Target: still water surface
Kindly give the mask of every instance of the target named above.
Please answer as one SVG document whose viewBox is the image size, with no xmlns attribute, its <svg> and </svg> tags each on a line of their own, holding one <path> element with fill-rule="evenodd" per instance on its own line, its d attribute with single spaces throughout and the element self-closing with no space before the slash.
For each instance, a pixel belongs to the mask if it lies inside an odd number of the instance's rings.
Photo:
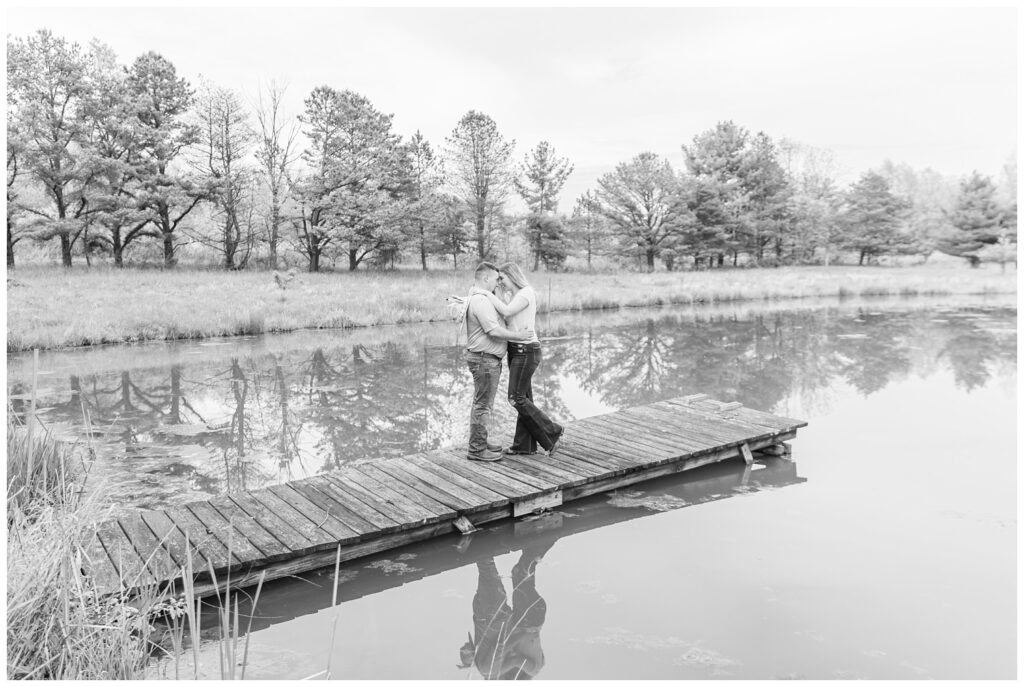
<svg viewBox="0 0 1024 687">
<path fill-rule="evenodd" d="M 807 303 L 791 306 L 634 310 L 606 314 L 552 315 L 538 324 L 546 349 L 534 392 L 558 418 L 569 420 L 695 392 L 810 421 L 793 443 L 793 461 L 774 460 L 753 466 L 722 464 L 584 500 L 537 519 L 487 528 L 467 538 L 447 537 L 343 566 L 335 608 L 332 569 L 266 585 L 253 623 L 247 678 L 301 678 L 327 669 L 337 678 L 462 679 L 500 673 L 509 666 L 545 679 L 656 678 L 1015 678 L 1016 654 L 1016 307 L 1014 298 Z M 351 462 L 411 453 L 465 441 L 471 388 L 449 325 L 309 333 L 242 340 L 110 348 L 41 355 L 37 392 L 46 420 L 66 436 L 90 436 L 97 455 L 90 478 L 116 507 L 157 507 L 301 477 Z M 467 637 L 487 635 L 486 617 L 520 624 L 498 651 L 466 651 Z M 7 367 L 13 404 L 26 403 L 32 363 L 26 356 L 10 356 Z M 212 643 L 201 650 L 200 672 L 218 678 L 220 661 Z M 494 424 L 509 430 L 515 421 L 512 408 L 498 402 Z M 157 672 L 173 677 L 173 663 L 161 663 Z"/>
</svg>

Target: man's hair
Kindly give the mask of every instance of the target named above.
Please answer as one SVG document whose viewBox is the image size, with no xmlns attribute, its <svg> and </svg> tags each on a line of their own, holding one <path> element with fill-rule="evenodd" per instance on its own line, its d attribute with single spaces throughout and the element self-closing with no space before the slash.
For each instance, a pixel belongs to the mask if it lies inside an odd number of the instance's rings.
<svg viewBox="0 0 1024 687">
<path fill-rule="evenodd" d="M 475 271 L 475 276 L 478 277 L 484 272 L 489 271 L 499 272 L 500 271 L 496 265 L 487 261 L 483 261 L 478 264 Z"/>
</svg>

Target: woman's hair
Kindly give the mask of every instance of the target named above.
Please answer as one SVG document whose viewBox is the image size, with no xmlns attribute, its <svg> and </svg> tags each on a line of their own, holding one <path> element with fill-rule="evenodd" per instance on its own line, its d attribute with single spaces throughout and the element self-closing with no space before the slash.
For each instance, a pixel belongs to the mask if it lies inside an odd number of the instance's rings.
<svg viewBox="0 0 1024 687">
<path fill-rule="evenodd" d="M 525 274 L 518 264 L 509 262 L 502 265 L 499 268 L 500 273 L 508 277 L 511 282 L 519 289 L 530 286 Z"/>
</svg>

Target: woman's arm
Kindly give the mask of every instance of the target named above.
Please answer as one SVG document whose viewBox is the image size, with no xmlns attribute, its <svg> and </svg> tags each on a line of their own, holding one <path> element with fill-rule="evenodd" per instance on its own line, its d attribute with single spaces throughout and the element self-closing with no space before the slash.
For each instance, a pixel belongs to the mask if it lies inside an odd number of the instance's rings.
<svg viewBox="0 0 1024 687">
<path fill-rule="evenodd" d="M 508 304 L 492 293 L 486 294 L 497 312 L 504 317 L 514 315 L 525 309 L 528 303 L 524 295 L 522 297 L 522 291 L 519 291 Z"/>
</svg>

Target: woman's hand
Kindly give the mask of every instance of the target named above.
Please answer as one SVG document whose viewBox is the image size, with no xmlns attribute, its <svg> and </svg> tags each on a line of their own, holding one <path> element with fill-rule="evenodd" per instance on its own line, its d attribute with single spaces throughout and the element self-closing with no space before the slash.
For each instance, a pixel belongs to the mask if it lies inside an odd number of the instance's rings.
<svg viewBox="0 0 1024 687">
<path fill-rule="evenodd" d="M 486 295 L 499 314 L 505 316 L 507 313 L 507 303 L 503 298 L 493 293 L 487 293 Z"/>
</svg>

